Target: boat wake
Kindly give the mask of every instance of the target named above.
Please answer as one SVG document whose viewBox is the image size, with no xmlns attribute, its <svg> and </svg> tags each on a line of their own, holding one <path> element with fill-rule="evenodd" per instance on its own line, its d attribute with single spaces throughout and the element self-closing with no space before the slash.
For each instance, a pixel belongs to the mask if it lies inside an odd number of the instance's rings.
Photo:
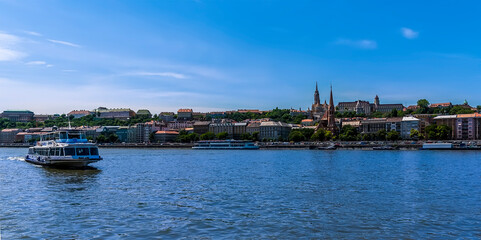
<svg viewBox="0 0 481 240">
<path fill-rule="evenodd" d="M 8 157 L 7 160 L 20 161 L 25 161 L 25 157 Z"/>
</svg>

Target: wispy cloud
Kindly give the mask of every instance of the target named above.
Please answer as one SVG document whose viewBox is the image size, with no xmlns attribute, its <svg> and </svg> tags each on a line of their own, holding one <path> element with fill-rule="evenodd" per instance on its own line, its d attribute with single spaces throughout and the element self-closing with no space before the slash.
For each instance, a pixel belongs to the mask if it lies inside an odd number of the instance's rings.
<svg viewBox="0 0 481 240">
<path fill-rule="evenodd" d="M 18 60 L 28 55 L 24 53 L 17 50 L 16 51 L 16 46 L 20 43 L 21 39 L 17 36 L 0 32 L 0 61 L 13 61 Z"/>
<path fill-rule="evenodd" d="M 28 65 L 46 65 L 46 62 L 44 61 L 31 61 L 26 63 Z"/>
<path fill-rule="evenodd" d="M 27 62 L 26 65 L 39 65 L 44 66 L 48 68 L 55 66 L 51 64 L 47 64 L 47 62 L 43 61 L 29 61 L 31 62 Z"/>
<path fill-rule="evenodd" d="M 403 27 L 402 29 L 401 27 L 401 32 L 404 37 L 408 39 L 414 39 L 418 37 L 419 33 L 420 32 L 417 32 L 409 28 L 407 28 Z"/>
<path fill-rule="evenodd" d="M 73 47 L 77 47 L 77 48 L 81 47 L 80 45 L 65 41 L 56 40 L 50 39 L 46 39 L 49 41 L 53 43 L 61 44 L 64 45 Z"/>
<path fill-rule="evenodd" d="M 23 31 L 24 33 L 34 36 L 42 36 L 42 34 L 38 33 L 39 32 L 29 31 Z"/>
<path fill-rule="evenodd" d="M 147 76 L 155 76 L 170 77 L 180 79 L 186 79 L 187 77 L 186 75 L 178 73 L 170 72 L 137 72 L 130 75 Z"/>
<path fill-rule="evenodd" d="M 376 49 L 377 47 L 377 42 L 372 40 L 358 40 L 344 39 L 340 39 L 335 42 L 338 45 L 344 45 L 357 48 L 364 49 Z"/>
<path fill-rule="evenodd" d="M 62 72 L 77 72 L 77 70 L 71 69 L 66 69 L 62 70 Z"/>
</svg>

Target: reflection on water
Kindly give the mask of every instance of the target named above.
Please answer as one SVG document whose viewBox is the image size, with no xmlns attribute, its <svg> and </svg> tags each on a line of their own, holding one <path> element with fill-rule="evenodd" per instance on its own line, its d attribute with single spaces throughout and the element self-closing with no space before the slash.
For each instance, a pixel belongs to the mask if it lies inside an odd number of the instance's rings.
<svg viewBox="0 0 481 240">
<path fill-rule="evenodd" d="M 91 166 L 80 169 L 62 169 L 46 167 L 42 169 L 45 177 L 46 188 L 55 191 L 53 192 L 64 191 L 71 192 L 88 190 L 90 188 L 96 183 L 98 174 L 102 172 L 100 169 Z"/>
<path fill-rule="evenodd" d="M 43 168 L 20 161 L 11 161 L 11 156 L 21 156 L 24 149 L 0 149 L 0 223 L 4 239 L 28 238 L 37 239 L 112 239 L 245 238 L 370 238 L 480 238 L 481 212 L 481 154 L 476 152 L 373 151 L 218 151 L 103 149 L 104 160 L 93 164 L 94 167 L 80 170 Z"/>
</svg>

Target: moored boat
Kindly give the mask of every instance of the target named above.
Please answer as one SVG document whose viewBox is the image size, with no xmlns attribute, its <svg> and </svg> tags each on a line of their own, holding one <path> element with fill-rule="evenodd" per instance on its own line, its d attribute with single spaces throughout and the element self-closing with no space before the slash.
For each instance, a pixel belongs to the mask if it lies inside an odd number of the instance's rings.
<svg viewBox="0 0 481 240">
<path fill-rule="evenodd" d="M 231 149 L 244 150 L 254 150 L 259 149 L 259 146 L 258 146 L 251 141 L 237 140 L 209 140 L 207 141 L 200 141 L 196 142 L 192 148 L 193 149 L 218 149 L 227 150 Z"/>
<path fill-rule="evenodd" d="M 451 143 L 424 143 L 422 146 L 421 150 L 440 150 L 453 149 L 453 144 Z"/>
<path fill-rule="evenodd" d="M 318 147 L 318 150 L 337 150 L 337 146 L 333 144 L 332 145 L 326 146 L 322 146 Z"/>
<path fill-rule="evenodd" d="M 30 163 L 45 166 L 72 168 L 86 167 L 88 164 L 102 160 L 102 158 L 99 154 L 98 148 L 95 144 L 88 142 L 83 132 L 75 130 L 65 130 L 43 135 L 42 134 L 40 142 L 39 140 L 35 146 L 29 148 L 28 154 L 26 155 L 25 160 Z"/>
<path fill-rule="evenodd" d="M 376 150 L 393 150 L 397 149 L 393 147 L 388 145 L 383 145 L 385 146 L 374 147 L 371 149 Z"/>
</svg>

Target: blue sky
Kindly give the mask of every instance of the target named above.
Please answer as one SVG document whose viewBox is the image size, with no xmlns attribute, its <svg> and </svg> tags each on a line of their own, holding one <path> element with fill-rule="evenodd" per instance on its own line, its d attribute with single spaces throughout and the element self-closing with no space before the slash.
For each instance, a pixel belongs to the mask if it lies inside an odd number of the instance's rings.
<svg viewBox="0 0 481 240">
<path fill-rule="evenodd" d="M 447 102 L 460 103 L 467 99 L 471 105 L 481 105 L 481 1 L 475 1 L 208 1 L 204 0 L 160 1 L 62 1 L 0 0 L 0 111 L 8 109 L 29 109 L 39 113 L 66 113 L 74 109 L 91 109 L 101 106 L 110 107 L 149 108 L 152 112 L 171 111 L 187 107 L 196 111 L 227 110 L 243 108 L 269 109 L 276 108 L 306 108 L 312 104 L 315 82 L 319 83 L 321 99 L 328 99 L 329 86 L 332 82 L 335 101 L 372 100 L 377 93 L 383 103 L 414 104 L 420 98 L 426 98 L 431 102 Z"/>
</svg>

